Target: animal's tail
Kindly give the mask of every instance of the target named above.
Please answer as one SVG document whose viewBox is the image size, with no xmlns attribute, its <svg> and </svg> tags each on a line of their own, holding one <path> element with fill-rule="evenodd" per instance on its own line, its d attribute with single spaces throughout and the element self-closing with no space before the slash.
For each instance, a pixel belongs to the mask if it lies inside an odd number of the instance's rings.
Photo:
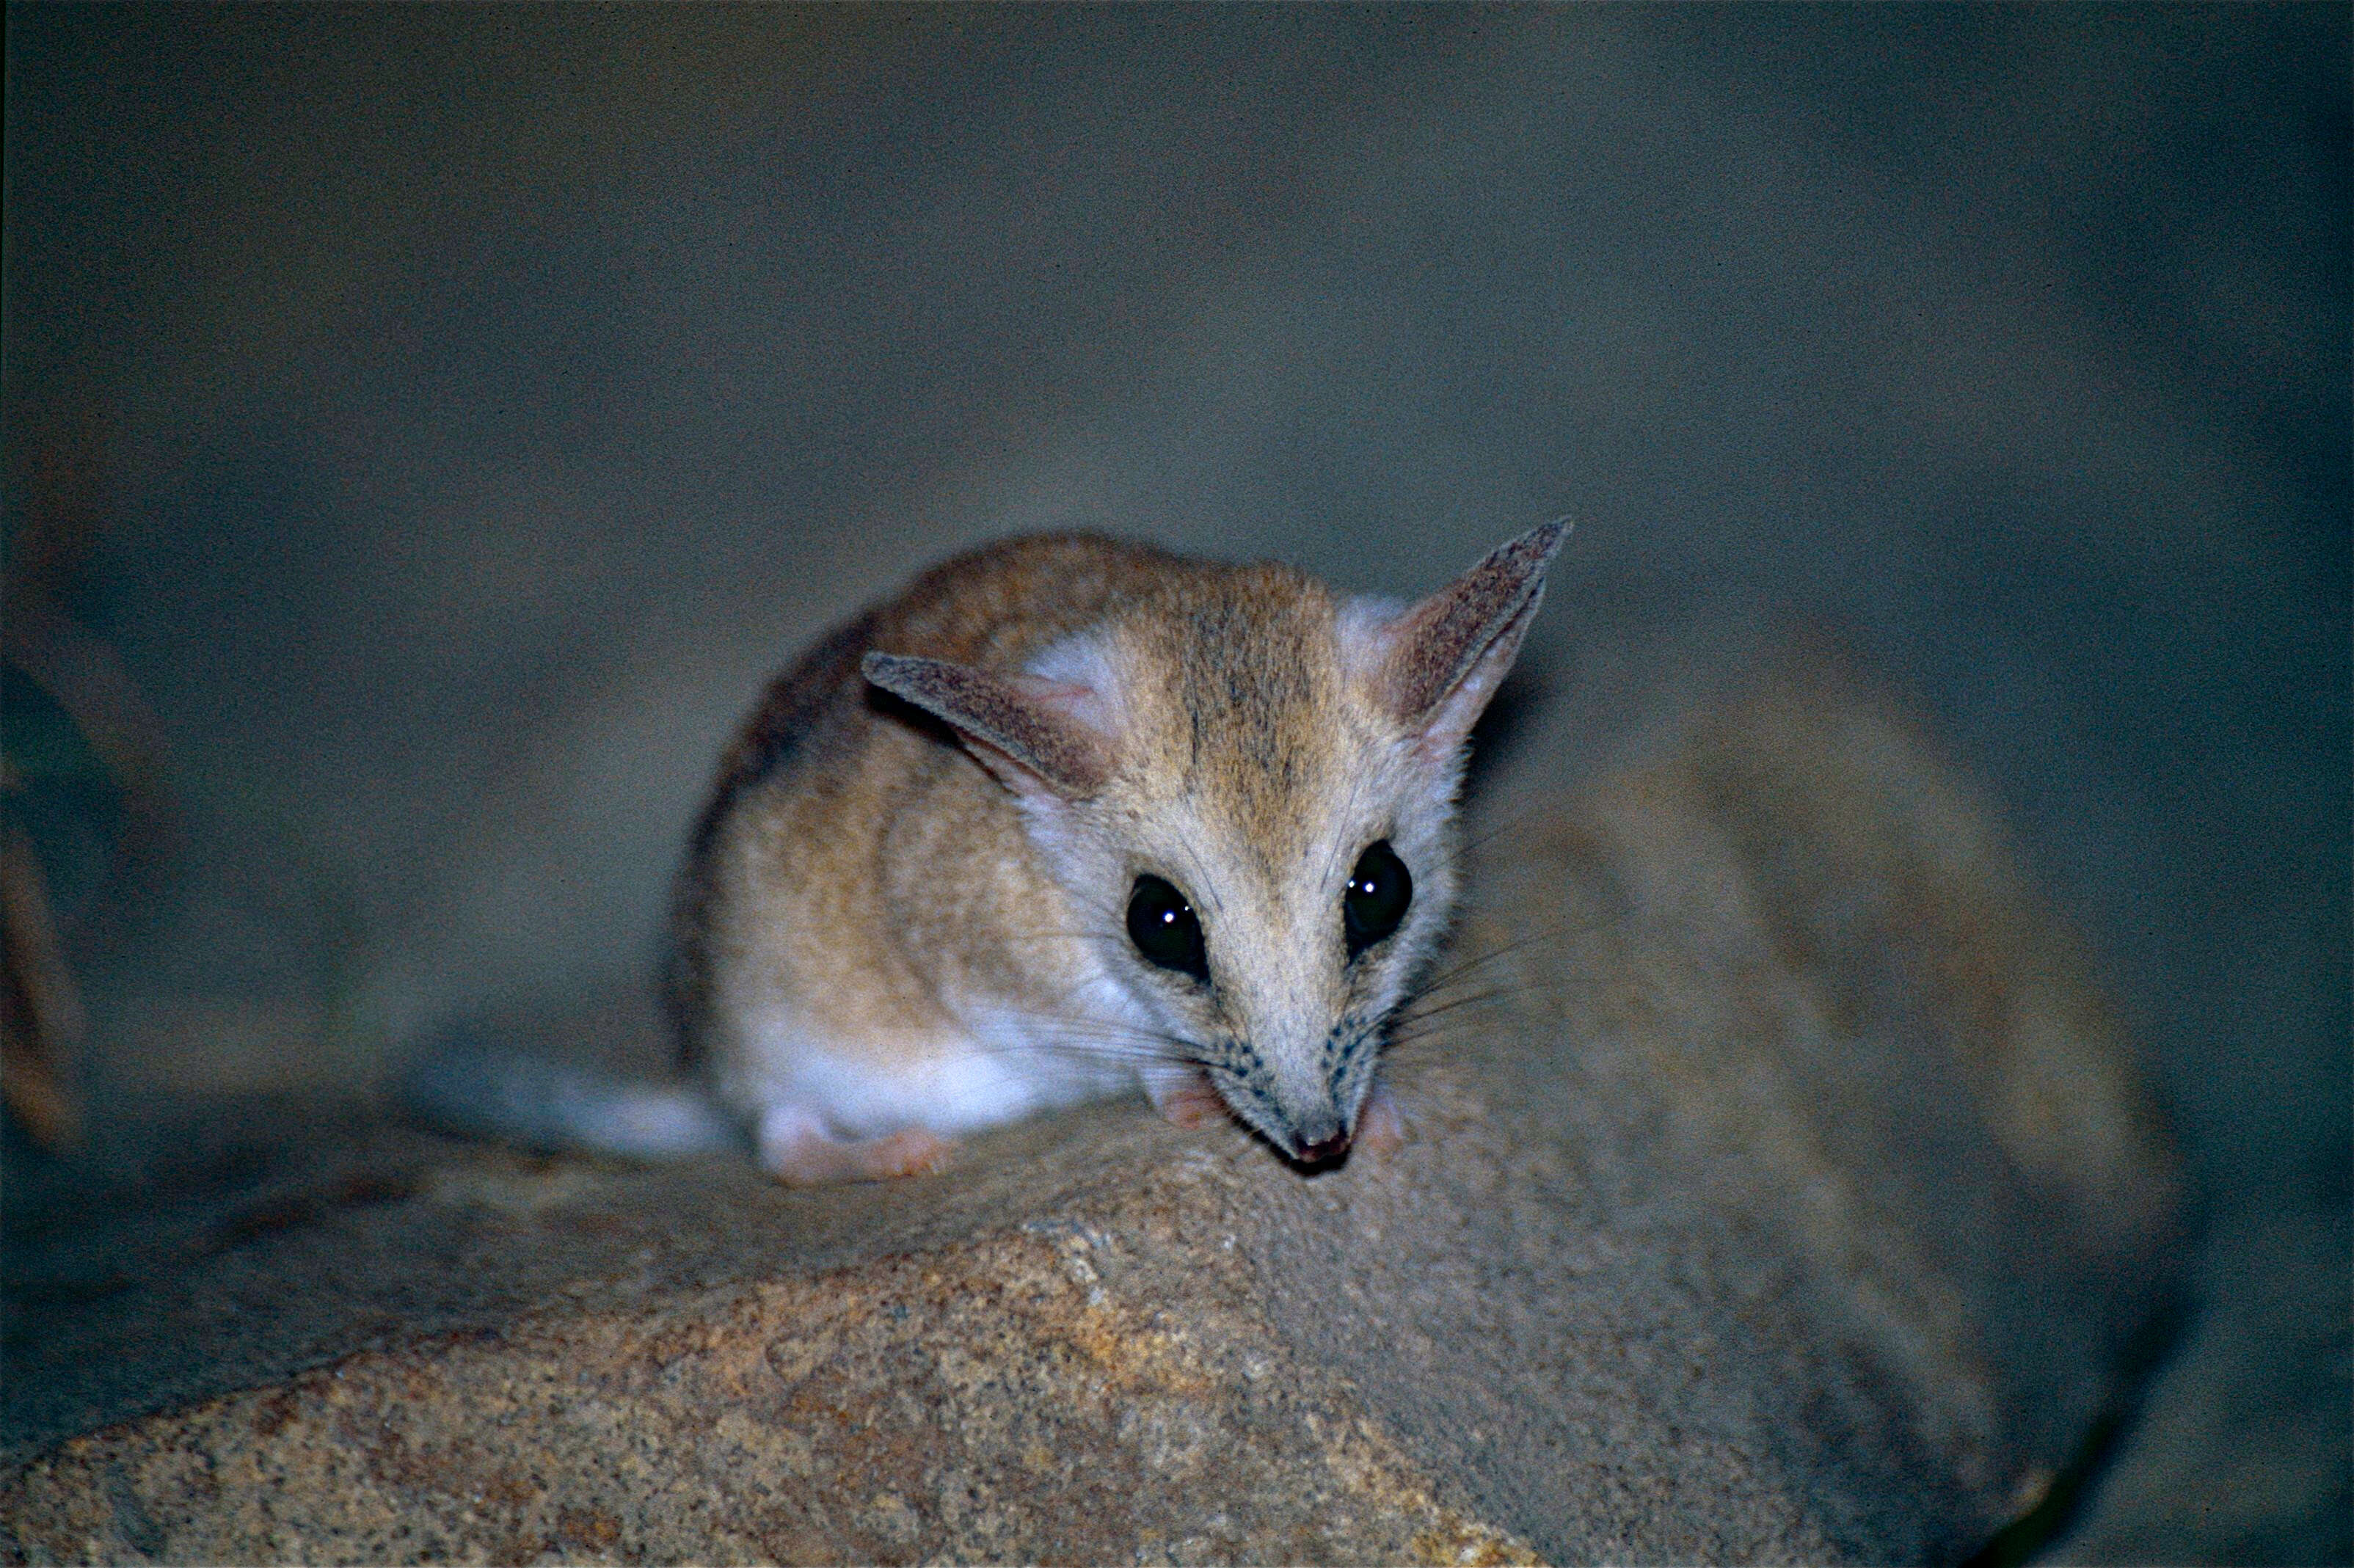
<svg viewBox="0 0 2354 1568">
<path fill-rule="evenodd" d="M 493 1138 L 543 1150 L 598 1153 L 650 1160 L 684 1159 L 748 1147 L 743 1132 L 700 1088 L 689 1084 L 631 1080 L 574 1065 L 460 1039 L 444 1042 L 417 1059 L 400 1077 L 398 1092 L 407 1109 L 429 1124 L 467 1136 Z"/>
</svg>

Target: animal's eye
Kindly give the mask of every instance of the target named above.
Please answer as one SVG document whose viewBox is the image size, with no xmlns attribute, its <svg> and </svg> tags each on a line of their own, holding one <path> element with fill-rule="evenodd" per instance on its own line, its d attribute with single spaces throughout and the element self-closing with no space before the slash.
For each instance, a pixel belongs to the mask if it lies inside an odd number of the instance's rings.
<svg viewBox="0 0 2354 1568">
<path fill-rule="evenodd" d="M 1140 953 L 1155 965 L 1188 975 L 1205 983 L 1209 977 L 1204 937 L 1199 918 L 1182 895 L 1169 881 L 1146 874 L 1135 882 L 1127 913 L 1127 930 Z"/>
<path fill-rule="evenodd" d="M 1413 883 L 1407 868 L 1385 840 L 1375 842 L 1363 852 L 1352 874 L 1342 896 L 1347 948 L 1352 959 L 1393 934 L 1403 920 L 1412 899 Z"/>
</svg>

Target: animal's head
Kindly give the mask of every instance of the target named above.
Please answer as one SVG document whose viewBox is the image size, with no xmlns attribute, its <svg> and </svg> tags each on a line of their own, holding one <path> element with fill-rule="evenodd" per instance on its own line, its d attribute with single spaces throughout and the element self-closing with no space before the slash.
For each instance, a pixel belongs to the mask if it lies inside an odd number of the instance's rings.
<svg viewBox="0 0 2354 1568">
<path fill-rule="evenodd" d="M 1009 673 L 933 660 L 868 654 L 864 668 L 873 682 L 946 721 L 1016 799 L 1028 834 L 1078 914 L 1101 965 L 1166 1036 L 1182 1041 L 1234 1111 L 1292 1159 L 1314 1164 L 1346 1150 L 1371 1086 L 1384 1027 L 1445 929 L 1456 894 L 1455 800 L 1469 733 L 1511 666 L 1542 596 L 1544 571 L 1565 531 L 1554 524 L 1515 539 L 1418 604 L 1340 597 L 1287 567 L 1190 567 Z"/>
</svg>

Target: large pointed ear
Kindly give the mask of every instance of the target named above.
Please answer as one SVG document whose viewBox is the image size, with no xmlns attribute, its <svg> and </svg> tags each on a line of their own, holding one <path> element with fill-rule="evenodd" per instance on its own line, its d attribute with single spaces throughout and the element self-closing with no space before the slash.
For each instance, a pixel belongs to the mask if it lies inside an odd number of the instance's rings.
<svg viewBox="0 0 2354 1568">
<path fill-rule="evenodd" d="M 998 673 L 948 661 L 869 652 L 861 666 L 869 682 L 946 722 L 978 759 L 1018 795 L 1077 800 L 1095 795 L 1109 777 L 1117 758 L 1112 736 L 1090 719 L 1101 709 L 1101 694 L 1085 685 L 1033 675 Z"/>
<path fill-rule="evenodd" d="M 1569 530 L 1566 523 L 1555 522 L 1530 531 L 1498 548 L 1459 578 L 1399 614 L 1343 614 L 1343 635 L 1351 662 L 1366 673 L 1376 701 L 1416 740 L 1417 747 L 1432 758 L 1447 755 L 1465 739 L 1511 667 L 1542 599 L 1546 568 Z"/>
</svg>

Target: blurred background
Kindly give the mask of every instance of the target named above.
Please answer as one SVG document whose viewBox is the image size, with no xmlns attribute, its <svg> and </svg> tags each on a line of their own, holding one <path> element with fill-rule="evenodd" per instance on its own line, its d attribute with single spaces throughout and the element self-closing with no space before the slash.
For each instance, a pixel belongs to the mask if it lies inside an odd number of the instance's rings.
<svg viewBox="0 0 2354 1568">
<path fill-rule="evenodd" d="M 668 874 L 721 742 L 770 671 L 818 631 L 949 549 L 1017 529 L 1087 525 L 1220 556 L 1286 557 L 1353 588 L 1417 592 L 1539 520 L 1576 519 L 1548 607 L 1539 683 L 1574 720 L 1582 671 L 1679 668 L 1788 625 L 1825 625 L 1910 696 L 2004 809 L 2040 884 L 2086 929 L 2151 1053 L 2207 1199 L 2200 1314 L 2064 1552 L 2093 1559 L 2344 1560 L 2349 1543 L 2349 14 L 2344 6 L 1001 9 L 8 7 L 5 376 L 7 888 L 55 929 L 46 946 L 12 913 L 12 1017 L 40 1017 L 99 1149 L 137 1107 L 257 1089 L 367 1097 L 418 1038 L 460 1013 L 525 1017 L 624 1039 L 652 957 Z"/>
</svg>

